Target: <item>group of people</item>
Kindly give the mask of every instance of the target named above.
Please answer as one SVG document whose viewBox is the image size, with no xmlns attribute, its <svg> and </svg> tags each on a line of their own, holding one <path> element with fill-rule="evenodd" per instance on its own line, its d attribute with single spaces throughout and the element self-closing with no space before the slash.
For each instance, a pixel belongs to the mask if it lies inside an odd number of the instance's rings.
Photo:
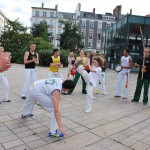
<svg viewBox="0 0 150 150">
<path fill-rule="evenodd" d="M 102 86 L 102 94 L 106 95 L 106 61 L 103 53 L 97 56 L 95 52 L 91 53 L 88 51 L 85 58 L 84 50 L 80 50 L 79 56 L 75 58 L 73 52 L 70 53 L 68 59 L 68 69 L 67 80 L 65 80 L 58 69 L 63 67 L 62 60 L 59 54 L 59 49 L 53 49 L 53 55 L 50 59 L 50 65 L 47 79 L 44 79 L 36 81 L 36 71 L 35 66 L 39 64 L 39 58 L 38 53 L 35 52 L 36 46 L 33 42 L 32 44 L 31 42 L 29 51 L 25 53 L 24 58 L 25 69 L 24 78 L 24 82 L 22 91 L 21 95 L 22 99 L 27 99 L 24 103 L 22 118 L 33 117 L 32 111 L 34 106 L 36 102 L 40 103 L 44 108 L 51 112 L 51 120 L 50 125 L 49 136 L 56 137 L 61 137 L 69 135 L 64 129 L 62 124 L 59 106 L 60 102 L 60 94 L 65 94 L 69 95 L 73 92 L 78 81 L 81 75 L 82 83 L 82 94 L 87 94 L 87 99 L 85 112 L 88 113 L 92 111 L 93 96 L 94 88 L 97 94 L 99 90 L 99 82 Z M 142 87 L 144 84 L 144 90 L 143 103 L 147 105 L 148 99 L 148 92 L 150 76 L 150 65 L 149 50 L 144 48 L 144 54 L 142 59 L 140 58 L 134 65 L 132 59 L 129 53 L 130 53 L 129 49 L 123 49 L 123 55 L 120 61 L 121 69 L 118 75 L 118 80 L 116 88 L 115 96 L 116 98 L 121 97 L 121 91 L 123 81 L 124 83 L 124 94 L 123 99 L 128 99 L 128 87 L 129 73 L 133 66 L 140 67 L 137 82 L 135 93 L 132 102 L 138 102 L 140 98 Z M 7 52 L 4 52 L 4 48 L 0 48 L 0 80 L 4 87 L 3 97 L 2 100 L 5 101 L 10 102 L 8 95 L 9 88 L 7 79 L 3 72 L 7 70 L 11 67 L 10 60 L 11 62 L 11 54 Z M 69 79 L 71 71 L 73 67 L 76 71 L 73 77 L 73 79 Z M 32 85 L 29 88 L 28 86 L 29 79 Z"/>
</svg>

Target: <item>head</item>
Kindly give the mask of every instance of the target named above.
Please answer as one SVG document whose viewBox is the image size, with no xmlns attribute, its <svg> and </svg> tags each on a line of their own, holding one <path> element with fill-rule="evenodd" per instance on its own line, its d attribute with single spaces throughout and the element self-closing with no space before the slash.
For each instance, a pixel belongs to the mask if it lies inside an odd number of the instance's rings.
<svg viewBox="0 0 150 150">
<path fill-rule="evenodd" d="M 93 57 L 97 56 L 96 55 L 96 51 L 93 51 L 92 54 Z"/>
<path fill-rule="evenodd" d="M 84 50 L 80 50 L 80 57 L 84 57 Z"/>
<path fill-rule="evenodd" d="M 53 55 L 55 56 L 59 56 L 60 52 L 61 51 L 57 48 L 53 50 Z"/>
<path fill-rule="evenodd" d="M 104 65 L 104 63 L 103 59 L 99 57 L 94 57 L 96 58 L 93 58 L 92 62 L 93 66 L 97 67 L 101 66 L 100 67 Z"/>
<path fill-rule="evenodd" d="M 128 56 L 130 52 L 130 50 L 126 48 L 126 49 L 123 50 L 123 56 Z"/>
<path fill-rule="evenodd" d="M 70 57 L 74 57 L 74 53 L 72 51 L 69 55 Z"/>
<path fill-rule="evenodd" d="M 4 48 L 2 47 L 0 47 L 0 56 L 3 52 L 4 54 Z"/>
<path fill-rule="evenodd" d="M 149 56 L 149 49 L 145 48 L 144 51 L 144 56 L 147 57 Z"/>
<path fill-rule="evenodd" d="M 88 50 L 88 52 L 86 52 L 86 55 L 89 59 L 91 54 Z"/>
<path fill-rule="evenodd" d="M 35 43 L 31 43 L 29 47 L 31 51 L 35 51 L 36 47 L 36 44 Z"/>
<path fill-rule="evenodd" d="M 62 84 L 62 91 L 67 93 L 69 90 L 74 89 L 75 85 L 75 83 L 71 80 L 65 80 Z"/>
</svg>

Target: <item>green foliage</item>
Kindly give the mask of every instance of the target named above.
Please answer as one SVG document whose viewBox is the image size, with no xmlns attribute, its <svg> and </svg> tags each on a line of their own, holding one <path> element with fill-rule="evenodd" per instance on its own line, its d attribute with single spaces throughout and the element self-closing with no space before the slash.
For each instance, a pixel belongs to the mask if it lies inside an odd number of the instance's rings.
<svg viewBox="0 0 150 150">
<path fill-rule="evenodd" d="M 49 42 L 49 36 L 48 29 L 49 27 L 46 21 L 43 21 L 38 24 L 33 24 L 33 26 L 31 28 L 31 33 L 33 36 L 34 37 L 39 37 L 44 38 L 42 39 L 48 42 Z"/>
<path fill-rule="evenodd" d="M 61 35 L 61 47 L 64 49 L 69 49 L 74 52 L 75 52 L 77 47 L 79 48 L 83 48 L 82 41 L 82 36 L 79 32 L 79 26 L 75 24 L 70 20 L 68 21 L 61 21 L 63 25 L 64 23 L 64 29 L 63 27 L 64 32 Z"/>
<path fill-rule="evenodd" d="M 62 62 L 64 67 L 68 66 L 68 58 L 70 51 L 69 50 L 65 50 L 61 49 L 60 51 L 60 55 L 62 59 Z"/>
<path fill-rule="evenodd" d="M 23 26 L 23 25 L 18 22 L 18 20 L 13 21 L 9 20 L 8 20 L 4 28 L 4 32 L 2 34 L 0 38 L 0 42 L 3 47 L 4 45 L 5 50 L 10 51 L 20 51 L 18 50 L 26 48 L 28 42 L 32 39 L 32 35 L 27 33 L 26 33 L 28 28 Z"/>
<path fill-rule="evenodd" d="M 14 63 L 23 64 L 24 62 L 24 55 L 25 51 L 23 50 L 19 50 L 21 51 L 12 51 L 11 54 L 12 55 L 11 62 Z"/>
<path fill-rule="evenodd" d="M 50 43 L 46 41 L 40 37 L 36 37 L 38 38 L 33 38 L 32 41 L 33 42 L 36 44 L 36 52 L 46 51 L 50 51 L 50 50 L 54 49 L 54 48 L 53 44 Z M 29 45 L 29 44 L 28 43 L 28 45 Z"/>
</svg>

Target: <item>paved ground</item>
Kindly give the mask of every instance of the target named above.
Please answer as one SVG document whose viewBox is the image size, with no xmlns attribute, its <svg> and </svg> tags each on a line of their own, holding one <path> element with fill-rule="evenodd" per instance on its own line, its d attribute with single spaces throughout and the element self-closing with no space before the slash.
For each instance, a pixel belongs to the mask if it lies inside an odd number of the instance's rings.
<svg viewBox="0 0 150 150">
<path fill-rule="evenodd" d="M 23 80 L 24 65 L 13 64 L 13 66 L 6 74 L 8 78 L 10 85 L 10 99 L 13 101 L 10 103 L 2 103 L 0 106 L 0 150 L 28 150 L 32 149 L 37 150 L 150 150 L 150 104 L 144 106 L 141 99 L 139 103 L 130 103 L 134 93 L 137 75 L 136 73 L 131 73 L 130 77 L 129 88 L 129 99 L 124 101 L 121 97 L 117 99 L 113 97 L 114 95 L 115 83 L 117 79 L 117 73 L 111 70 L 107 69 L 107 95 L 105 96 L 101 94 L 95 95 L 95 99 L 93 105 L 93 112 L 88 114 L 84 113 L 86 96 L 81 94 L 81 81 L 79 81 L 77 87 L 72 95 L 62 95 L 61 105 L 61 109 L 63 125 L 69 133 L 69 137 L 63 139 L 53 138 L 49 138 L 48 135 L 50 119 L 50 114 L 44 109 L 37 105 L 34 108 L 34 117 L 26 119 L 22 119 L 21 117 L 23 106 L 23 101 L 20 96 Z M 46 78 L 48 70 L 46 67 L 37 67 L 37 71 L 38 79 Z M 64 68 L 61 71 L 64 76 L 68 69 Z M 0 92 L 2 89 L 0 86 Z"/>
</svg>

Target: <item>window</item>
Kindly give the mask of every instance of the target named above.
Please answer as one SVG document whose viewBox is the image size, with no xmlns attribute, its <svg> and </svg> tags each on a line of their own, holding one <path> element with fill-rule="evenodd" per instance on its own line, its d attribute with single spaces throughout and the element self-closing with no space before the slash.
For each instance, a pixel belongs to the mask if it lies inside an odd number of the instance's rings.
<svg viewBox="0 0 150 150">
<path fill-rule="evenodd" d="M 39 23 L 38 19 L 35 19 L 35 24 L 38 24 Z"/>
<path fill-rule="evenodd" d="M 53 27 L 53 20 L 50 20 L 50 27 Z"/>
<path fill-rule="evenodd" d="M 101 40 L 101 34 L 99 32 L 97 35 L 97 39 L 100 40 Z"/>
<path fill-rule="evenodd" d="M 43 16 L 47 16 L 47 13 L 45 12 L 43 12 Z"/>
<path fill-rule="evenodd" d="M 82 45 L 85 46 L 84 42 L 82 42 Z"/>
<path fill-rule="evenodd" d="M 84 38 L 85 36 L 85 31 L 82 31 L 81 33 Z"/>
<path fill-rule="evenodd" d="M 94 27 L 94 22 L 90 22 L 90 28 L 93 29 Z"/>
<path fill-rule="evenodd" d="M 50 12 L 50 17 L 54 18 L 54 12 Z"/>
<path fill-rule="evenodd" d="M 35 16 L 39 16 L 39 11 L 35 11 Z"/>
<path fill-rule="evenodd" d="M 93 32 L 90 32 L 89 35 L 89 39 L 92 39 L 93 37 Z"/>
<path fill-rule="evenodd" d="M 62 28 L 62 24 L 59 20 L 58 23 L 58 28 Z"/>
<path fill-rule="evenodd" d="M 99 30 L 102 29 L 102 23 L 100 21 L 98 24 L 98 28 Z"/>
<path fill-rule="evenodd" d="M 62 14 L 59 14 L 58 17 L 59 19 L 63 18 Z"/>
<path fill-rule="evenodd" d="M 82 28 L 86 29 L 84 28 L 86 28 L 86 22 L 84 20 L 82 23 Z"/>
<path fill-rule="evenodd" d="M 92 41 L 89 41 L 88 44 L 88 48 L 91 48 L 92 46 Z"/>
<path fill-rule="evenodd" d="M 61 29 L 58 29 L 58 33 L 60 36 L 61 32 Z"/>
</svg>

